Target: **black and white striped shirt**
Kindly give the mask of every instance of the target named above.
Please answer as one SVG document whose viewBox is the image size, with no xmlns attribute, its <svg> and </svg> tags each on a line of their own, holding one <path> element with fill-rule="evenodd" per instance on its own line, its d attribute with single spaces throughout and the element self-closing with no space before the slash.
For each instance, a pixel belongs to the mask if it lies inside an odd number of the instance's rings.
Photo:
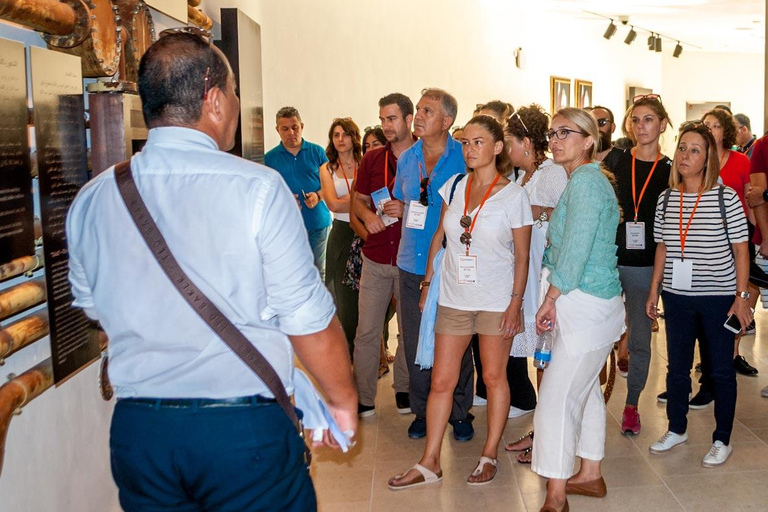
<svg viewBox="0 0 768 512">
<path fill-rule="evenodd" d="M 654 239 L 657 243 L 662 242 L 666 245 L 666 258 L 664 272 L 663 289 L 675 293 L 692 296 L 733 294 L 736 290 L 736 276 L 734 260 L 730 244 L 749 241 L 746 219 L 741 203 L 735 191 L 725 186 L 724 199 L 728 231 L 727 236 L 724 225 L 719 202 L 719 185 L 702 195 L 687 234 L 685 246 L 685 259 L 693 261 L 692 290 L 680 290 L 672 288 L 672 275 L 673 261 L 681 259 L 680 214 L 681 195 L 679 190 L 672 190 L 664 213 L 664 192 L 659 196 L 655 214 Z M 683 198 L 683 231 L 687 224 L 697 200 L 698 193 L 684 193 Z"/>
</svg>

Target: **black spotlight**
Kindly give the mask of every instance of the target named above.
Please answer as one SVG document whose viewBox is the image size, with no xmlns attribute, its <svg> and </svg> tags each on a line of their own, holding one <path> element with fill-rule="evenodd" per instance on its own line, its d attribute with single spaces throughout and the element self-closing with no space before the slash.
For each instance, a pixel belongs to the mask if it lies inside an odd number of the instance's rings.
<svg viewBox="0 0 768 512">
<path fill-rule="evenodd" d="M 612 18 L 611 21 L 603 36 L 604 38 L 609 39 L 615 34 L 617 30 L 617 26 L 614 24 Z"/>
<path fill-rule="evenodd" d="M 661 52 L 662 50 L 662 41 L 660 36 L 657 36 L 655 42 L 655 51 L 657 52 Z"/>
<path fill-rule="evenodd" d="M 656 39 L 654 34 L 652 32 L 651 34 L 648 38 L 647 42 L 649 50 L 653 51 L 655 48 L 655 41 Z"/>
<path fill-rule="evenodd" d="M 675 58 L 679 58 L 683 50 L 683 48 L 680 44 L 679 41 L 678 43 L 674 49 L 673 53 L 673 57 Z"/>
<path fill-rule="evenodd" d="M 624 41 L 626 43 L 625 44 L 629 45 L 635 40 L 637 36 L 637 32 L 633 29 L 635 28 L 633 26 L 630 31 L 628 33 Z"/>
</svg>

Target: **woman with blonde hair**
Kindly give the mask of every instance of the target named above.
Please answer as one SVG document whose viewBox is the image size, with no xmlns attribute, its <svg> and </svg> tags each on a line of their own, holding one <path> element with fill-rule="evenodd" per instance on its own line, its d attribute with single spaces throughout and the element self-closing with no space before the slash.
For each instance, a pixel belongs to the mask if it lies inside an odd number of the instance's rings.
<svg viewBox="0 0 768 512">
<path fill-rule="evenodd" d="M 712 437 L 712 446 L 701 462 L 704 467 L 713 467 L 724 463 L 731 455 L 730 437 L 733 425 L 736 401 L 736 378 L 732 360 L 735 340 L 734 331 L 747 326 L 754 317 L 747 302 L 751 294 L 747 291 L 749 272 L 747 224 L 741 203 L 734 189 L 717 184 L 720 170 L 716 141 L 709 129 L 699 121 L 683 125 L 674 158 L 668 190 L 657 201 L 654 235 L 657 244 L 651 289 L 646 302 L 646 315 L 655 319 L 660 291 L 664 301 L 668 359 L 666 380 L 668 431 L 648 449 L 654 454 L 663 453 L 687 441 L 688 393 L 691 387 L 690 369 L 693 361 L 694 343 L 698 339 L 711 375 L 714 390 L 716 427 Z M 728 320 L 734 320 L 733 332 L 723 325 Z"/>
<path fill-rule="evenodd" d="M 543 302 L 536 315 L 536 327 L 540 334 L 551 330 L 552 348 L 550 365 L 544 370 L 534 422 L 532 471 L 549 479 L 543 512 L 569 511 L 566 493 L 602 497 L 607 493 L 600 466 L 604 455 L 606 416 L 599 376 L 614 343 L 623 332 L 625 315 L 617 266 L 615 238 L 620 215 L 616 194 L 610 176 L 595 161 L 599 134 L 596 119 L 583 109 L 563 108 L 555 114 L 548 133 L 549 145 L 554 162 L 563 166 L 569 177 L 569 182 L 551 216 L 548 234 L 549 244 L 544 253 L 542 277 Z M 581 469 L 575 476 L 573 470 L 576 455 L 581 458 Z"/>
</svg>

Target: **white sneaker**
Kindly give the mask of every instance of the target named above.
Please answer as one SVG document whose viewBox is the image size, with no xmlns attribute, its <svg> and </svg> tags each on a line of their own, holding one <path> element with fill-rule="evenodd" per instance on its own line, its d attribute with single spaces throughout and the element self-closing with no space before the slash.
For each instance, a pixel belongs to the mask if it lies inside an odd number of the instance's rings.
<svg viewBox="0 0 768 512">
<path fill-rule="evenodd" d="M 761 390 L 761 396 L 767 398 L 768 398 L 768 385 Z"/>
<path fill-rule="evenodd" d="M 535 409 L 528 410 L 524 410 L 513 406 L 510 406 L 508 417 L 509 418 L 516 418 L 521 417 L 534 412 Z"/>
<path fill-rule="evenodd" d="M 649 447 L 650 453 L 656 454 L 668 451 L 672 448 L 688 441 L 688 437 L 687 433 L 681 434 L 677 434 L 668 430 L 659 440 Z"/>
<path fill-rule="evenodd" d="M 476 407 L 483 407 L 487 405 L 487 400 L 483 398 L 476 395 L 475 394 L 473 401 L 473 406 Z"/>
<path fill-rule="evenodd" d="M 730 445 L 725 445 L 720 441 L 715 441 L 708 453 L 703 457 L 702 466 L 706 468 L 711 468 L 725 463 L 731 454 L 733 450 Z"/>
</svg>

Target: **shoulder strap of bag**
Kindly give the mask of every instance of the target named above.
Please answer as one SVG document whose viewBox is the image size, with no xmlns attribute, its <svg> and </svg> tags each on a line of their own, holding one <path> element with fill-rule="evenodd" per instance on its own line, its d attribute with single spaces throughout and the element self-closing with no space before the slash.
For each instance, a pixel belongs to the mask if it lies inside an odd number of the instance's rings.
<svg viewBox="0 0 768 512">
<path fill-rule="evenodd" d="M 299 432 L 303 433 L 300 421 L 290 401 L 285 388 L 275 370 L 258 350 L 229 320 L 187 276 L 179 265 L 147 209 L 136 186 L 130 167 L 130 160 L 115 165 L 115 175 L 118 189 L 133 220 L 152 253 L 166 274 L 182 296 L 206 324 L 243 360 L 266 385 Z"/>
</svg>

